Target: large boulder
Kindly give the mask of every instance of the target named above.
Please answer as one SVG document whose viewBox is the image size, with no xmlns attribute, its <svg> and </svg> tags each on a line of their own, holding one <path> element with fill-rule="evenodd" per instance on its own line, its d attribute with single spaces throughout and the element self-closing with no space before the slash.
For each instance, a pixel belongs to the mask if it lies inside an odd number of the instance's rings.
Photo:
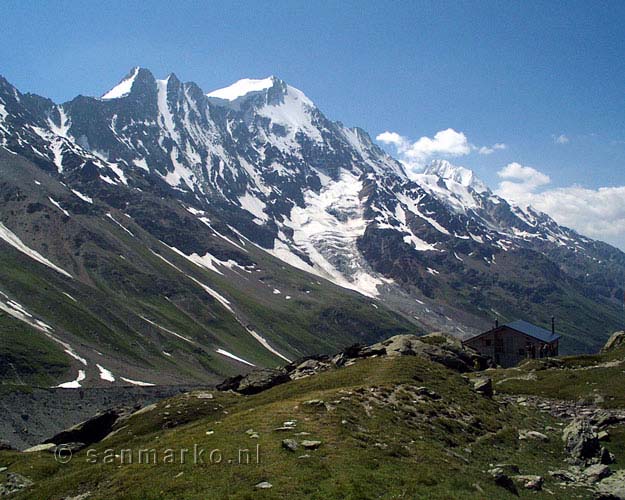
<svg viewBox="0 0 625 500">
<path fill-rule="evenodd" d="M 613 472 L 609 477 L 603 479 L 596 485 L 596 489 L 603 495 L 601 498 L 621 500 L 625 500 L 625 469 Z"/>
<path fill-rule="evenodd" d="M 7 475 L 6 481 L 4 483 L 0 483 L 0 496 L 7 496 L 12 495 L 21 491 L 22 490 L 31 486 L 35 483 L 21 474 L 9 472 Z"/>
<path fill-rule="evenodd" d="M 113 409 L 99 413 L 87 420 L 57 434 L 51 438 L 44 441 L 44 444 L 53 444 L 57 445 L 71 443 L 75 445 L 80 442 L 83 447 L 100 441 L 112 431 L 115 424 L 124 413 L 123 410 Z"/>
<path fill-rule="evenodd" d="M 575 463 L 586 463 L 600 455 L 601 446 L 597 435 L 590 423 L 587 419 L 576 419 L 564 429 L 562 437 L 565 444 L 565 448 Z"/>
<path fill-rule="evenodd" d="M 493 388 L 492 379 L 488 377 L 481 377 L 473 380 L 473 389 L 477 392 L 487 397 L 493 397 Z"/>
<path fill-rule="evenodd" d="M 244 376 L 238 376 L 227 379 L 221 384 L 216 387 L 220 390 L 232 390 L 241 394 L 249 395 L 258 393 L 280 384 L 290 381 L 289 373 L 283 369 L 274 369 L 266 368 L 252 371 Z"/>
<path fill-rule="evenodd" d="M 608 352 L 614 350 L 623 346 L 625 346 L 625 331 L 617 331 L 612 334 L 604 346 L 601 350 L 601 352 Z"/>
<path fill-rule="evenodd" d="M 377 355 L 397 356 L 408 355 L 419 356 L 443 365 L 448 368 L 460 372 L 467 372 L 485 368 L 489 366 L 488 359 L 469 348 L 464 347 L 459 341 L 438 334 L 424 337 L 419 337 L 415 335 L 398 335 L 363 349 L 363 354 L 375 353 Z"/>
</svg>

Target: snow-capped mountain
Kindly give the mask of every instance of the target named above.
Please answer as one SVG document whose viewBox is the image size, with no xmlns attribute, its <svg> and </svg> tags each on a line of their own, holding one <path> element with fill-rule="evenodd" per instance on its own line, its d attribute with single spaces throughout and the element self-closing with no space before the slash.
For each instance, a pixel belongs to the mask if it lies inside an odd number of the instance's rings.
<svg viewBox="0 0 625 500">
<path fill-rule="evenodd" d="M 33 163 L 85 199 L 103 201 L 131 215 L 148 232 L 190 262 L 201 262 L 211 271 L 213 250 L 209 241 L 183 231 L 175 217 L 162 209 L 132 206 L 148 194 L 175 203 L 214 237 L 228 245 L 233 265 L 248 266 L 240 250 L 245 242 L 300 270 L 376 300 L 375 307 L 385 305 L 423 329 L 445 329 L 463 336 L 486 326 L 495 318 L 525 317 L 544 324 L 555 314 L 567 328 L 571 347 L 590 349 L 618 322 L 619 299 L 625 279 L 625 254 L 609 246 L 583 237 L 533 209 L 513 206 L 489 190 L 471 171 L 442 160 L 431 163 L 422 173 L 409 177 L 400 163 L 379 148 L 365 131 L 328 119 L 303 92 L 275 77 L 241 80 L 226 88 L 206 92 L 193 83 L 182 83 L 173 73 L 159 81 L 146 68 L 133 68 L 118 84 L 99 98 L 81 96 L 62 104 L 21 92 L 0 79 L 0 143 L 4 149 Z M 2 221 L 10 227 L 12 214 L 2 213 Z"/>
</svg>

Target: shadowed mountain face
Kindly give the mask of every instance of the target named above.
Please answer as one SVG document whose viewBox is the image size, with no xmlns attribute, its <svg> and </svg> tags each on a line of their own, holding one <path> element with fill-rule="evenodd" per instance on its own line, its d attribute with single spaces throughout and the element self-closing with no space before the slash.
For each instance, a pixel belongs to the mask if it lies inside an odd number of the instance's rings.
<svg viewBox="0 0 625 500">
<path fill-rule="evenodd" d="M 41 383 L 92 384 L 208 381 L 255 366 L 271 366 L 312 352 L 330 352 L 355 341 L 370 342 L 394 333 L 444 329 L 462 337 L 488 326 L 496 316 L 503 320 L 519 317 L 546 325 L 553 314 L 564 339 L 562 351 L 595 349 L 620 322 L 621 285 L 625 280 L 625 253 L 579 235 L 533 209 L 515 207 L 495 195 L 469 171 L 439 160 L 420 174 L 407 177 L 402 165 L 376 146 L 365 131 L 328 120 L 305 94 L 275 77 L 243 81 L 207 95 L 194 83 L 182 83 L 173 74 L 159 81 L 146 69 L 134 68 L 117 86 L 100 98 L 80 96 L 60 106 L 42 97 L 21 93 L 0 77 L 0 321 L 10 341 L 1 348 L 3 378 Z"/>
</svg>

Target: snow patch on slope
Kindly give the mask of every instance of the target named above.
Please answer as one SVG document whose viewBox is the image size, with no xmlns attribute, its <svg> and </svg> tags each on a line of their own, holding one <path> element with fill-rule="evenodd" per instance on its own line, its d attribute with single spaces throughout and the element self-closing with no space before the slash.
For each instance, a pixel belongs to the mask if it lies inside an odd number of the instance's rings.
<svg viewBox="0 0 625 500">
<path fill-rule="evenodd" d="M 71 217 L 71 214 L 61 206 L 59 202 L 50 197 L 48 197 L 49 201 L 57 208 L 64 213 L 67 217 Z"/>
<path fill-rule="evenodd" d="M 107 369 L 98 364 L 96 364 L 97 369 L 98 367 L 100 379 L 110 382 L 114 382 L 115 378 L 110 370 Z"/>
<path fill-rule="evenodd" d="M 93 204 L 93 199 L 85 195 L 74 189 L 71 189 L 72 193 L 82 200 L 88 203 Z"/>
<path fill-rule="evenodd" d="M 123 377 L 119 378 L 124 381 L 133 385 L 139 386 L 143 386 L 147 387 L 149 386 L 153 386 L 156 384 L 145 382 L 139 381 Z"/>
<path fill-rule="evenodd" d="M 139 67 L 135 67 L 132 71 L 131 75 L 130 75 L 106 93 L 100 98 L 103 100 L 107 100 L 121 98 L 126 96 L 130 93 L 135 80 L 137 75 L 139 71 Z"/>
<path fill-rule="evenodd" d="M 290 364 L 291 360 L 282 354 L 270 345 L 268 341 L 262 336 L 253 330 L 246 328 L 249 333 L 266 349 Z"/>
<path fill-rule="evenodd" d="M 42 333 L 55 342 L 59 344 L 64 348 L 64 352 L 84 365 L 87 366 L 87 361 L 76 353 L 71 345 L 55 337 L 52 333 L 54 331 L 52 327 L 41 320 L 37 319 L 20 304 L 15 301 L 8 298 L 4 293 L 0 292 L 0 294 L 5 301 L 0 300 L 0 309 L 17 319 L 29 325 Z"/>
<path fill-rule="evenodd" d="M 248 94 L 252 92 L 258 92 L 270 88 L 273 84 L 273 77 L 269 77 L 264 79 L 242 79 L 227 87 L 216 90 L 206 94 L 207 96 L 231 101 Z"/>
<path fill-rule="evenodd" d="M 62 269 L 51 262 L 36 251 L 27 246 L 12 232 L 0 221 L 0 238 L 8 243 L 21 252 L 27 255 L 33 259 L 70 278 L 72 278 L 71 274 Z"/>
<path fill-rule="evenodd" d="M 86 378 L 86 374 L 84 370 L 79 370 L 78 375 L 76 379 L 72 381 L 60 384 L 56 387 L 60 388 L 73 389 L 80 388 L 81 386 L 80 382 L 81 382 Z"/>
<path fill-rule="evenodd" d="M 217 353 L 230 358 L 247 365 L 252 366 L 254 367 L 255 365 L 223 349 L 219 348 L 215 350 Z"/>
</svg>

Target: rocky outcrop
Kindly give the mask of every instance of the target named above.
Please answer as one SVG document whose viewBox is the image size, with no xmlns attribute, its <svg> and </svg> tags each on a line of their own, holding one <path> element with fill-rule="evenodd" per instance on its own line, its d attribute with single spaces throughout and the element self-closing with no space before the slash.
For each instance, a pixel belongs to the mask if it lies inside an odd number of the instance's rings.
<svg viewBox="0 0 625 500">
<path fill-rule="evenodd" d="M 423 357 L 458 372 L 467 372 L 484 369 L 492 366 L 490 359 L 479 354 L 475 351 L 465 347 L 457 340 L 440 334 L 431 334 L 424 337 L 419 337 L 415 335 L 398 335 L 364 349 L 363 354 L 375 355 L 384 354 L 388 356 L 405 355 L 413 355 Z"/>
<path fill-rule="evenodd" d="M 482 378 L 475 379 L 473 383 L 473 389 L 477 392 L 487 397 L 493 397 L 493 388 L 492 379 L 488 377 L 480 377 Z"/>
<path fill-rule="evenodd" d="M 244 375 L 238 375 L 227 379 L 217 386 L 217 390 L 226 391 L 230 390 L 242 394 L 250 395 L 258 393 L 280 384 L 293 380 L 304 378 L 326 370 L 348 366 L 360 359 L 378 356 L 418 356 L 462 373 L 483 369 L 491 366 L 490 359 L 480 355 L 471 349 L 465 347 L 457 340 L 438 334 L 432 334 L 424 337 L 413 335 L 398 335 L 370 346 L 353 345 L 331 357 L 323 355 L 303 357 L 279 369 L 259 369 Z M 487 396 L 492 395 L 492 382 L 486 383 L 477 390 Z"/>
<path fill-rule="evenodd" d="M 239 375 L 234 377 L 229 378 L 217 386 L 217 389 L 224 391 L 231 390 L 243 394 L 249 395 L 258 393 L 280 384 L 284 383 L 290 380 L 288 373 L 285 369 L 273 369 L 268 368 L 253 371 L 243 376 Z"/>
<path fill-rule="evenodd" d="M 598 456 L 600 452 L 601 448 L 598 437 L 596 433 L 587 419 L 576 419 L 564 429 L 562 437 L 565 444 L 565 449 L 575 463 L 585 463 Z"/>
<path fill-rule="evenodd" d="M 604 346 L 601 350 L 601 352 L 607 352 L 612 351 L 621 347 L 625 346 L 625 331 L 617 331 L 612 334 Z"/>
<path fill-rule="evenodd" d="M 75 448 L 80 448 L 93 443 L 99 442 L 113 430 L 113 427 L 120 417 L 125 413 L 120 410 L 112 409 L 97 414 L 91 418 L 57 434 L 43 443 L 46 444 L 50 443 L 55 445 L 72 443 Z M 83 446 L 76 446 L 80 443 Z"/>
<path fill-rule="evenodd" d="M 33 485 L 33 481 L 17 473 L 7 472 L 7 478 L 5 482 L 0 484 L 0 496 L 6 496 L 14 494 L 20 492 L 20 491 Z"/>
</svg>

